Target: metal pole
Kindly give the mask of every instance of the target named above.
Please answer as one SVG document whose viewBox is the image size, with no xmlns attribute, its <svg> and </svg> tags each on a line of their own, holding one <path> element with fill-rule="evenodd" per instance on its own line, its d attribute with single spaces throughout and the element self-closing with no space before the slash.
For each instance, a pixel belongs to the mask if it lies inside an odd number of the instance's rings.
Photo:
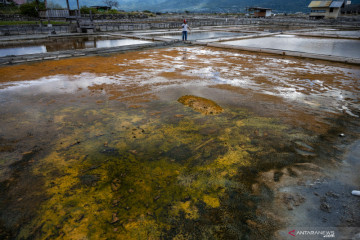
<svg viewBox="0 0 360 240">
<path fill-rule="evenodd" d="M 70 17 L 70 11 L 69 0 L 66 0 L 67 7 L 69 14 Z"/>
</svg>

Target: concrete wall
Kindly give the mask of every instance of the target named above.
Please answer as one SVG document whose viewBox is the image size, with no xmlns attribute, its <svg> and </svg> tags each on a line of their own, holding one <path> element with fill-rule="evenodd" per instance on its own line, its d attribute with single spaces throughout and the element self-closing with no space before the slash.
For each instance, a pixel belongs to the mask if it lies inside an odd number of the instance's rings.
<svg viewBox="0 0 360 240">
<path fill-rule="evenodd" d="M 0 36 L 16 35 L 20 35 L 41 34 L 52 34 L 50 33 L 54 31 L 57 33 L 67 33 L 71 32 L 69 26 L 58 26 L 48 27 L 42 26 L 44 27 L 36 26 L 27 26 L 23 25 L 25 26 L 0 26 Z"/>
<path fill-rule="evenodd" d="M 325 18 L 334 19 L 335 19 L 339 16 L 340 12 L 340 8 L 332 8 L 333 12 L 330 12 L 331 8 L 327 9 L 327 13 L 326 11 L 327 15 L 325 17 Z"/>
<path fill-rule="evenodd" d="M 360 27 L 360 19 L 356 21 L 348 21 L 348 19 L 339 19 L 335 21 L 333 19 L 325 20 L 313 20 L 302 18 L 273 18 L 269 19 L 263 18 L 228 18 L 227 21 L 223 18 L 212 18 L 194 19 L 188 18 L 188 22 L 191 27 L 216 26 L 229 26 L 231 25 L 236 26 L 249 25 L 253 26 L 260 25 L 294 26 L 305 27 L 333 26 L 352 27 Z M 111 21 L 94 21 L 94 27 L 96 32 L 121 31 L 149 30 L 151 29 L 178 29 L 181 25 L 183 19 L 157 18 L 152 19 L 139 19 L 135 20 Z M 54 31 L 57 33 L 67 33 L 76 32 L 76 24 L 67 25 L 48 27 L 40 27 L 39 25 L 7 26 L 0 26 L 0 36 L 5 35 L 15 35 L 38 34 L 48 34 Z"/>
</svg>

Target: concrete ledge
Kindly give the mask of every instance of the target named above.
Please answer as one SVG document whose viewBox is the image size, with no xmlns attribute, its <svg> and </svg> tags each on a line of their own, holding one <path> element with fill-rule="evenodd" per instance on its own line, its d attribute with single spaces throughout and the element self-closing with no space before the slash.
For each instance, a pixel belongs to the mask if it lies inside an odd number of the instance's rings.
<svg viewBox="0 0 360 240">
<path fill-rule="evenodd" d="M 351 58 L 338 56 L 328 55 L 317 54 L 302 52 L 291 51 L 285 50 L 272 49 L 264 48 L 246 47 L 242 46 L 230 45 L 219 43 L 208 43 L 207 46 L 212 47 L 222 48 L 229 49 L 236 49 L 240 50 L 256 52 L 260 52 L 276 54 L 286 56 L 302 57 L 307 58 L 323 60 L 338 62 L 348 63 L 360 65 L 360 58 Z"/>
<path fill-rule="evenodd" d="M 126 38 L 137 39 L 141 40 L 156 41 L 165 42 L 170 44 L 175 43 L 181 42 L 181 40 L 168 38 L 157 37 L 155 36 L 141 35 L 123 34 L 108 34 L 111 36 L 116 36 Z"/>
<path fill-rule="evenodd" d="M 280 33 L 257 33 L 257 34 L 241 36 L 226 37 L 209 39 L 197 40 L 192 41 L 192 43 L 202 45 L 214 42 L 234 41 L 238 40 L 249 39 L 267 37 L 277 35 Z M 225 30 L 224 32 L 226 32 Z"/>
<path fill-rule="evenodd" d="M 334 34 L 329 34 L 313 33 L 294 33 L 294 35 L 313 37 L 331 38 L 347 39 L 351 39 L 358 40 L 360 39 L 360 36 L 354 36 L 348 35 L 350 36 Z"/>
</svg>

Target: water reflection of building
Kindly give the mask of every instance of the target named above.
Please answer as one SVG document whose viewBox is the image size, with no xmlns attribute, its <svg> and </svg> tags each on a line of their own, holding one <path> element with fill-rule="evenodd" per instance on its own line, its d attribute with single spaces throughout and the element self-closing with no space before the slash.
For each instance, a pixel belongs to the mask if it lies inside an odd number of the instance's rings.
<svg viewBox="0 0 360 240">
<path fill-rule="evenodd" d="M 65 50 L 78 49 L 92 48 L 96 48 L 96 42 L 95 38 L 91 39 L 86 38 L 84 39 L 69 39 L 71 40 L 65 39 L 59 39 L 50 43 L 46 44 L 46 48 L 48 52 L 52 52 Z"/>
<path fill-rule="evenodd" d="M 351 1 L 337 0 L 329 0 L 321 1 L 313 0 L 308 6 L 310 9 L 311 7 L 310 18 L 320 19 L 322 18 L 331 19 L 335 19 L 340 15 L 341 11 L 342 8 L 351 3 Z"/>
</svg>

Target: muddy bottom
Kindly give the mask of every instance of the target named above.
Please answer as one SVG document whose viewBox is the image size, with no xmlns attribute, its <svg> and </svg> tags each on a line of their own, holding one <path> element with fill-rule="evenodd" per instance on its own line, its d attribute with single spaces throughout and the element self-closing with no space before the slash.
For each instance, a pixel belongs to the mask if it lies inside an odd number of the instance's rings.
<svg viewBox="0 0 360 240">
<path fill-rule="evenodd" d="M 0 232 L 0 239 L 272 239 L 287 238 L 287 229 L 293 227 L 322 227 L 333 228 L 340 234 L 356 235 L 359 231 L 360 198 L 348 193 L 360 185 L 358 175 L 358 142 L 360 138 L 359 66 L 262 54 L 255 54 L 202 47 L 171 47 L 103 56 L 70 59 L 4 67 L 0 68 Z M 207 114 L 200 110 L 205 103 L 222 110 Z M 192 100 L 188 107 L 177 101 L 182 97 L 192 95 Z M 341 209 L 347 214 L 337 214 Z"/>
</svg>

